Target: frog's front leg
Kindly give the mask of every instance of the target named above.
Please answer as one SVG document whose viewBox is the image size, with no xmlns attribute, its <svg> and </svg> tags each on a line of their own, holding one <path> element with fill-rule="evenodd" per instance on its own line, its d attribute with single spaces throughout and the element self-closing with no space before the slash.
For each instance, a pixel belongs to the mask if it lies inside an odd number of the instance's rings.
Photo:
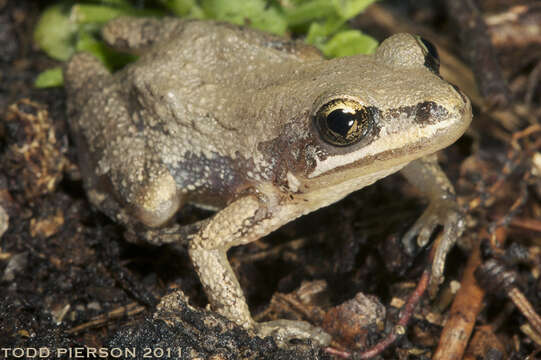
<svg viewBox="0 0 541 360">
<path fill-rule="evenodd" d="M 281 320 L 263 323 L 256 323 L 252 318 L 242 290 L 227 258 L 227 250 L 232 246 L 249 243 L 258 239 L 282 225 L 279 207 L 275 207 L 272 211 L 260 200 L 253 196 L 247 196 L 234 202 L 216 214 L 192 239 L 189 248 L 190 257 L 198 274 L 213 310 L 247 329 L 253 329 L 262 337 L 272 335 L 279 343 L 286 344 L 288 340 L 295 338 L 311 338 L 322 344 L 328 344 L 331 337 L 320 329 L 302 321 Z"/>
<path fill-rule="evenodd" d="M 431 283 L 436 285 L 442 283 L 446 255 L 461 235 L 465 225 L 464 216 L 457 203 L 454 188 L 445 174 L 438 165 L 436 155 L 435 154 L 413 161 L 402 170 L 402 174 L 415 186 L 429 198 L 430 204 L 422 215 L 404 236 L 403 243 L 410 254 L 414 252 L 415 246 L 413 238 L 417 237 L 417 245 L 422 248 L 427 244 L 436 227 L 441 224 L 443 228 L 442 238 L 435 250 L 434 261 L 432 267 L 432 278 Z"/>
</svg>

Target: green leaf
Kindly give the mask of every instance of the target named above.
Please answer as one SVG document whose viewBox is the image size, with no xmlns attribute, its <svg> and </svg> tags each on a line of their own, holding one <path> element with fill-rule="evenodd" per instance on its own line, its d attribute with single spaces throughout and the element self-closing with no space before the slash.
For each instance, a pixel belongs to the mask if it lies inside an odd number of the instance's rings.
<svg viewBox="0 0 541 360">
<path fill-rule="evenodd" d="M 62 4 L 56 4 L 45 9 L 40 18 L 34 32 L 34 40 L 42 50 L 46 52 L 52 58 L 65 61 L 74 53 L 75 35 L 77 31 L 77 26 L 69 17 L 69 7 Z"/>
<path fill-rule="evenodd" d="M 72 7 L 72 16 L 78 24 L 99 23 L 105 23 L 121 15 L 127 15 L 130 13 L 124 8 L 115 8 L 107 6 L 100 5 L 82 4 L 77 4 Z"/>
<path fill-rule="evenodd" d="M 78 41 L 77 36 L 83 24 L 87 30 L 93 30 L 98 31 L 104 23 L 114 18 L 122 15 L 145 16 L 154 16 L 160 14 L 153 10 L 141 10 L 135 9 L 125 0 L 105 0 L 109 5 L 99 5 L 82 3 L 71 6 L 67 3 L 54 5 L 45 9 L 40 18 L 34 32 L 34 39 L 41 49 L 47 53 L 52 58 L 65 61 L 73 55 Z"/>
<path fill-rule="evenodd" d="M 198 5 L 196 0 L 158 0 L 164 7 L 168 9 L 176 15 L 180 17 L 197 18 L 204 18 L 204 13 L 200 6 Z"/>
<path fill-rule="evenodd" d="M 225 21 L 240 25 L 247 25 L 265 31 L 276 34 L 284 34 L 287 28 L 285 16 L 274 6 L 270 5 L 264 0 L 202 0 L 202 7 L 206 18 Z"/>
<path fill-rule="evenodd" d="M 63 75 L 61 67 L 55 67 L 50 69 L 49 69 L 42 72 L 38 75 L 33 85 L 37 88 L 45 88 L 63 86 Z"/>
<path fill-rule="evenodd" d="M 345 30 L 344 28 L 345 20 L 336 16 L 332 17 L 330 15 L 324 23 L 316 22 L 311 22 L 305 41 L 309 44 L 311 44 L 319 48 L 328 40 L 328 38 L 338 31 L 341 30 Z"/>
<path fill-rule="evenodd" d="M 103 4 L 116 6 L 125 7 L 132 7 L 132 5 L 129 0 L 100 0 L 100 3 Z"/>
<path fill-rule="evenodd" d="M 335 6 L 328 0 L 311 0 L 309 1 L 299 2 L 297 6 L 285 7 L 284 10 L 286 14 L 287 22 L 289 26 L 297 26 L 305 24 L 315 20 L 324 18 L 327 16 L 336 16 Z"/>
<path fill-rule="evenodd" d="M 112 6 L 88 4 L 81 3 L 73 6 L 71 17 L 79 24 L 103 24 L 119 16 L 149 16 L 164 15 L 154 10 L 144 9 L 140 10 L 132 7 L 118 6 Z"/>
<path fill-rule="evenodd" d="M 307 31 L 306 42 L 317 46 L 327 56 L 331 57 L 372 52 L 378 44 L 370 37 L 349 29 L 346 20 L 355 16 L 376 0 L 154 0 L 175 14 L 185 17 L 215 19 L 253 27 L 276 34 L 284 34 L 288 29 L 298 31 Z M 45 9 L 36 27 L 34 37 L 39 46 L 53 58 L 65 61 L 76 51 L 88 51 L 98 58 L 110 69 L 115 69 L 133 60 L 134 56 L 117 53 L 98 40 L 98 33 L 104 23 L 118 16 L 124 15 L 137 16 L 147 16 L 164 15 L 156 10 L 135 8 L 130 0 L 80 0 L 73 5 L 73 1 L 51 6 Z M 41 74 L 36 81 L 37 86 L 46 86 L 60 84 L 62 80 L 60 71 L 52 69 Z"/>
<path fill-rule="evenodd" d="M 76 47 L 76 51 L 83 51 L 91 53 L 96 57 L 110 70 L 115 70 L 136 59 L 134 55 L 116 52 L 110 48 L 104 43 L 98 40 L 90 33 L 81 28 L 79 33 L 78 40 Z"/>
<path fill-rule="evenodd" d="M 350 19 L 356 16 L 377 0 L 332 0 L 335 10 L 342 18 L 346 19 Z"/>
<path fill-rule="evenodd" d="M 346 30 L 334 35 L 321 49 L 327 57 L 340 57 L 358 54 L 366 54 L 373 53 L 377 47 L 378 43 L 376 40 L 369 36 L 364 34 L 357 30 Z"/>
</svg>

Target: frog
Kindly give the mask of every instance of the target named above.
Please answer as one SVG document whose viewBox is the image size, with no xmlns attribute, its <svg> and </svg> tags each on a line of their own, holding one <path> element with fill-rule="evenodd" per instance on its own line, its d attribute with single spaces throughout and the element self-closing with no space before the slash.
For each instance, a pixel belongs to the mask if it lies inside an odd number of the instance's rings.
<svg viewBox="0 0 541 360">
<path fill-rule="evenodd" d="M 321 344 L 329 344 L 330 336 L 317 326 L 299 320 L 254 321 L 237 278 L 227 258 L 227 249 L 256 241 L 297 218 L 330 205 L 388 175 L 400 172 L 429 199 L 429 206 L 403 237 L 404 248 L 411 253 L 427 245 L 437 226 L 443 227 L 432 268 L 432 279 L 441 283 L 446 255 L 464 229 L 464 216 L 457 203 L 453 186 L 437 162 L 436 153 L 455 142 L 467 130 L 472 118 L 471 103 L 464 93 L 441 77 L 436 48 L 429 42 L 413 34 L 399 33 L 384 40 L 373 54 L 326 59 L 318 49 L 299 40 L 268 34 L 255 29 L 219 22 L 170 18 L 157 19 L 120 17 L 109 22 L 102 30 L 103 40 L 114 49 L 136 55 L 138 60 L 112 73 L 93 55 L 77 52 L 64 67 L 69 132 L 77 148 L 80 170 L 86 194 L 93 206 L 127 229 L 128 239 L 138 239 L 154 245 L 184 244 L 205 292 L 211 309 L 258 336 L 272 336 L 282 344 L 294 339 L 311 339 Z M 213 216 L 182 226 L 175 215 L 187 203 L 213 211 Z"/>
</svg>

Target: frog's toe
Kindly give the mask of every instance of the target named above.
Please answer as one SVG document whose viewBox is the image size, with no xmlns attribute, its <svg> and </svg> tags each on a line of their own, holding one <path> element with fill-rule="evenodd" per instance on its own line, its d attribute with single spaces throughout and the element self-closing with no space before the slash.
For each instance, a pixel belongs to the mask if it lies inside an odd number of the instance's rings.
<svg viewBox="0 0 541 360">
<path fill-rule="evenodd" d="M 409 255 L 414 256 L 419 250 L 419 243 L 425 244 L 429 237 L 433 230 L 429 227 L 426 226 L 425 215 L 423 214 L 409 229 L 402 238 L 402 243 L 406 251 Z"/>
<path fill-rule="evenodd" d="M 455 239 L 461 235 L 464 227 L 464 216 L 454 202 L 443 201 L 430 204 L 423 214 L 407 232 L 402 238 L 402 242 L 409 254 L 414 254 L 417 248 L 425 247 L 428 243 L 437 226 L 441 224 L 444 228 L 444 237 L 453 238 Z"/>
<path fill-rule="evenodd" d="M 445 261 L 447 255 L 463 232 L 465 227 L 465 222 L 464 215 L 460 212 L 450 212 L 447 216 L 443 225 L 444 227 L 442 235 L 435 251 L 432 267 L 432 273 L 431 282 L 433 285 L 437 285 L 443 282 L 444 278 L 443 273 L 444 273 Z"/>
<path fill-rule="evenodd" d="M 426 246 L 435 230 L 438 225 L 443 225 L 443 231 L 441 237 L 437 242 L 432 265 L 431 284 L 436 286 L 442 282 L 445 276 L 443 276 L 446 256 L 462 233 L 464 229 L 464 215 L 460 210 L 454 201 L 446 200 L 431 203 L 424 213 L 408 231 L 404 236 L 402 240 L 407 252 L 411 255 L 415 254 L 416 249 Z"/>
<path fill-rule="evenodd" d="M 417 249 L 425 246 L 429 241 L 432 234 L 439 223 L 438 217 L 432 212 L 426 211 L 405 234 L 402 240 L 407 252 L 411 255 L 415 253 Z"/>
<path fill-rule="evenodd" d="M 310 339 L 315 341 L 322 346 L 328 345 L 332 339 L 332 337 L 321 329 L 321 328 L 313 326 L 305 321 L 283 320 L 275 320 L 256 324 L 256 331 L 260 337 L 272 336 L 278 344 L 280 346 L 288 346 L 293 339 Z"/>
</svg>

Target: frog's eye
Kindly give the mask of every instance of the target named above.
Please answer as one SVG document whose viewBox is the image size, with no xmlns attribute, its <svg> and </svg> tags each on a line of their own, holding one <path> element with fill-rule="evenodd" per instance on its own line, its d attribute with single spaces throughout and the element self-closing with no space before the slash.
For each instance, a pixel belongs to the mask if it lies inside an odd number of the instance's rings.
<svg viewBox="0 0 541 360">
<path fill-rule="evenodd" d="M 440 60 L 436 47 L 429 41 L 421 37 L 417 37 L 419 45 L 421 46 L 425 55 L 425 61 L 424 65 L 435 74 L 439 74 Z"/>
<path fill-rule="evenodd" d="M 366 107 L 353 100 L 345 99 L 335 99 L 321 106 L 316 113 L 314 120 L 322 139 L 329 144 L 337 146 L 346 146 L 354 144 L 358 142 L 366 136 L 373 127 L 374 119 L 374 114 L 371 107 Z"/>
</svg>

